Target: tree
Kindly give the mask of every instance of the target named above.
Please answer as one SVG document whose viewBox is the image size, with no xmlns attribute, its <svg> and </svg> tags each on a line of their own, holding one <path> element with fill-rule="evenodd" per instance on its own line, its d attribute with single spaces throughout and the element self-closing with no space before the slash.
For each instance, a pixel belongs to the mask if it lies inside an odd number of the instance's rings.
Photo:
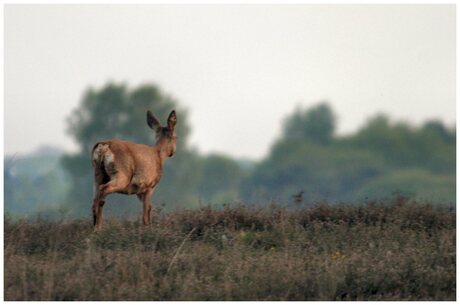
<svg viewBox="0 0 460 305">
<path fill-rule="evenodd" d="M 237 196 L 239 184 L 243 175 L 243 171 L 239 164 L 233 159 L 221 155 L 213 154 L 202 159 L 202 178 L 199 188 L 199 192 L 200 196 L 207 201 L 214 203 L 220 199 L 230 199 L 227 197 L 233 197 Z"/>
<path fill-rule="evenodd" d="M 275 142 L 268 157 L 257 164 L 251 173 L 241 185 L 241 192 L 244 199 L 254 202 L 260 201 L 265 202 L 269 199 L 285 203 L 292 202 L 293 196 L 301 194 L 304 201 L 310 202 L 319 199 L 325 199 L 335 201 L 359 201 L 366 197 L 378 199 L 395 191 L 407 192 L 420 196 L 451 201 L 455 196 L 455 132 L 447 129 L 441 122 L 434 121 L 426 123 L 423 127 L 417 128 L 403 122 L 392 123 L 387 116 L 380 114 L 370 119 L 365 126 L 352 135 L 337 137 L 333 135 L 335 117 L 327 105 L 322 104 L 306 111 L 298 109 L 285 120 L 282 138 Z"/>
<path fill-rule="evenodd" d="M 58 167 L 59 163 L 59 153 L 46 150 L 42 150 L 29 155 L 17 157 L 6 157 L 4 171 L 4 181 L 5 191 L 4 198 L 5 203 L 4 205 L 5 211 L 14 217 L 34 217 L 38 213 L 48 209 L 58 209 L 65 197 L 67 191 L 66 176 L 64 172 Z"/>
<path fill-rule="evenodd" d="M 139 143 L 154 145 L 155 134 L 146 126 L 146 111 L 151 109 L 163 124 L 172 109 L 176 109 L 178 120 L 176 130 L 178 138 L 177 153 L 173 159 L 165 163 L 163 178 L 154 196 L 154 202 L 158 203 L 167 201 L 172 205 L 186 204 L 196 187 L 195 179 L 187 179 L 193 176 L 194 167 L 193 159 L 197 157 L 195 153 L 187 149 L 187 138 L 189 131 L 186 112 L 178 107 L 177 101 L 170 96 L 164 93 L 156 85 L 143 85 L 133 90 L 129 90 L 125 85 L 109 83 L 99 90 L 89 89 L 84 95 L 79 107 L 72 112 L 68 120 L 68 132 L 77 142 L 79 150 L 76 154 L 64 156 L 62 160 L 63 165 L 70 175 L 72 185 L 68 198 L 68 204 L 76 215 L 89 215 L 91 203 L 93 174 L 90 157 L 92 146 L 99 140 L 111 138 L 120 138 Z M 108 196 L 109 205 L 114 205 L 110 201 L 118 203 L 116 208 L 108 208 L 108 214 L 115 212 L 126 214 L 136 214 L 140 208 L 130 196 L 118 196 L 113 200 Z"/>
<path fill-rule="evenodd" d="M 435 173 L 442 174 L 453 174 L 455 171 L 455 134 L 446 129 L 441 122 L 434 121 L 428 122 L 421 128 L 416 128 L 406 123 L 402 122 L 390 123 L 390 120 L 385 115 L 377 115 L 369 120 L 368 123 L 355 134 L 342 141 L 346 145 L 357 148 L 367 150 L 384 158 L 386 165 L 395 168 L 424 168 Z"/>
<path fill-rule="evenodd" d="M 382 160 L 366 151 L 355 150 L 333 146 L 324 146 L 307 140 L 283 139 L 274 145 L 268 158 L 257 165 L 252 174 L 242 185 L 242 194 L 246 200 L 254 201 L 270 199 L 288 204 L 296 193 L 303 192 L 303 200 L 309 202 L 320 199 L 337 200 L 355 200 L 354 191 L 369 180 L 376 178 L 385 172 Z"/>
<path fill-rule="evenodd" d="M 320 103 L 319 105 L 304 111 L 299 108 L 296 109 L 293 114 L 287 117 L 284 122 L 284 130 L 283 134 L 285 138 L 300 139 L 307 139 L 320 144 L 327 144 L 331 142 L 334 133 L 335 125 L 335 117 L 330 107 L 327 103 Z"/>
<path fill-rule="evenodd" d="M 432 133 L 434 135 L 439 137 L 443 140 L 447 142 L 455 142 L 455 129 L 453 130 L 448 130 L 442 122 L 438 120 L 430 120 L 423 125 L 422 132 L 428 133 Z"/>
</svg>

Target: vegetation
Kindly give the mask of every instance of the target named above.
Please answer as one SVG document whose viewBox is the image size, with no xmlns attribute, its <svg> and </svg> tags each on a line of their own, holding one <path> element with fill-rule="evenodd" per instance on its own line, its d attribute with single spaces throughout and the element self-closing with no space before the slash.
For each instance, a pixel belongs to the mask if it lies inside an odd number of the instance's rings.
<svg viewBox="0 0 460 305">
<path fill-rule="evenodd" d="M 89 219 L 52 222 L 5 219 L 4 268 L 4 300 L 339 300 L 456 300 L 456 214 L 447 207 L 396 197 L 390 203 L 373 202 L 357 205 L 317 203 L 312 209 L 300 206 L 292 210 L 272 205 L 263 208 L 238 205 L 217 209 L 209 207 L 157 214 L 154 224 L 144 228 L 136 222 L 111 218 L 101 231 L 94 233 Z"/>
<path fill-rule="evenodd" d="M 39 213 L 58 216 L 60 214 L 65 213 L 66 206 L 62 205 L 69 191 L 68 174 L 60 167 L 60 159 L 62 155 L 62 151 L 47 147 L 43 147 L 31 156 L 24 156 L 16 155 L 5 158 L 4 167 L 4 208 L 6 213 L 13 215 L 24 217 L 34 217 Z"/>
<path fill-rule="evenodd" d="M 449 130 L 441 122 L 431 121 L 418 128 L 400 122 L 392 123 L 385 115 L 379 115 L 369 120 L 367 124 L 354 134 L 340 137 L 333 135 L 335 117 L 327 104 L 320 104 L 308 110 L 297 109 L 285 122 L 283 137 L 275 142 L 268 157 L 257 164 L 254 170 L 242 184 L 241 190 L 244 198 L 274 198 L 288 203 L 293 194 L 303 192 L 303 199 L 308 201 L 326 199 L 337 202 L 390 197 L 392 193 L 397 192 L 420 199 L 428 199 L 440 203 L 455 203 L 455 130 Z"/>
</svg>

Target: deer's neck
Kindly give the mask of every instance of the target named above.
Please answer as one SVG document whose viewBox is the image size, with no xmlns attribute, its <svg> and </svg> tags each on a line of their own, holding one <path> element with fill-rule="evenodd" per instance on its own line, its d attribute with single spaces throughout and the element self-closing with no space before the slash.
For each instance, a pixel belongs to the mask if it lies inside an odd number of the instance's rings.
<svg viewBox="0 0 460 305">
<path fill-rule="evenodd" d="M 161 145 L 156 145 L 152 147 L 154 151 L 155 156 L 156 156 L 161 167 L 166 159 L 170 156 L 169 155 L 165 148 Z"/>
</svg>

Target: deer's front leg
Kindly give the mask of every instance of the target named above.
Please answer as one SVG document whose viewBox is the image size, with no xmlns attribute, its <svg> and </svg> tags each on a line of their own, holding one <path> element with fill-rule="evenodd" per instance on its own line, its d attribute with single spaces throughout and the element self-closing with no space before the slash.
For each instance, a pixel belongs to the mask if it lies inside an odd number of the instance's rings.
<svg viewBox="0 0 460 305">
<path fill-rule="evenodd" d="M 102 209 L 105 202 L 105 200 L 103 199 L 98 198 L 93 200 L 93 223 L 96 230 L 100 229 L 102 226 Z"/>
<path fill-rule="evenodd" d="M 140 194 L 137 195 L 143 204 L 143 225 L 147 225 L 151 222 L 151 218 L 152 204 L 151 202 L 154 189 L 152 189 L 144 193 Z"/>
</svg>

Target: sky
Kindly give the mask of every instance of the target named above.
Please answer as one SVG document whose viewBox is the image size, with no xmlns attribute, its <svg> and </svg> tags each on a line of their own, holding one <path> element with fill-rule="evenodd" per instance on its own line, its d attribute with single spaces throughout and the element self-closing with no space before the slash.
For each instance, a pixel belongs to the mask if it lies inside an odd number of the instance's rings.
<svg viewBox="0 0 460 305">
<path fill-rule="evenodd" d="M 394 121 L 403 120 L 417 126 L 430 119 L 439 119 L 453 127 L 456 120 L 455 5 L 314 5 L 308 4 L 286 5 L 275 4 L 247 5 L 52 5 L 8 5 L 4 7 L 4 154 L 27 154 L 44 145 L 60 147 L 70 152 L 77 151 L 77 146 L 67 131 L 66 119 L 79 104 L 85 89 L 100 88 L 110 81 L 127 84 L 131 89 L 146 83 L 156 83 L 165 92 L 178 100 L 181 107 L 188 110 L 188 121 L 192 128 L 189 143 L 201 153 L 222 153 L 233 157 L 258 159 L 267 155 L 272 144 L 281 134 L 283 120 L 298 107 L 307 108 L 327 100 L 337 116 L 337 134 L 352 134 L 377 113 L 387 113 Z"/>
</svg>

